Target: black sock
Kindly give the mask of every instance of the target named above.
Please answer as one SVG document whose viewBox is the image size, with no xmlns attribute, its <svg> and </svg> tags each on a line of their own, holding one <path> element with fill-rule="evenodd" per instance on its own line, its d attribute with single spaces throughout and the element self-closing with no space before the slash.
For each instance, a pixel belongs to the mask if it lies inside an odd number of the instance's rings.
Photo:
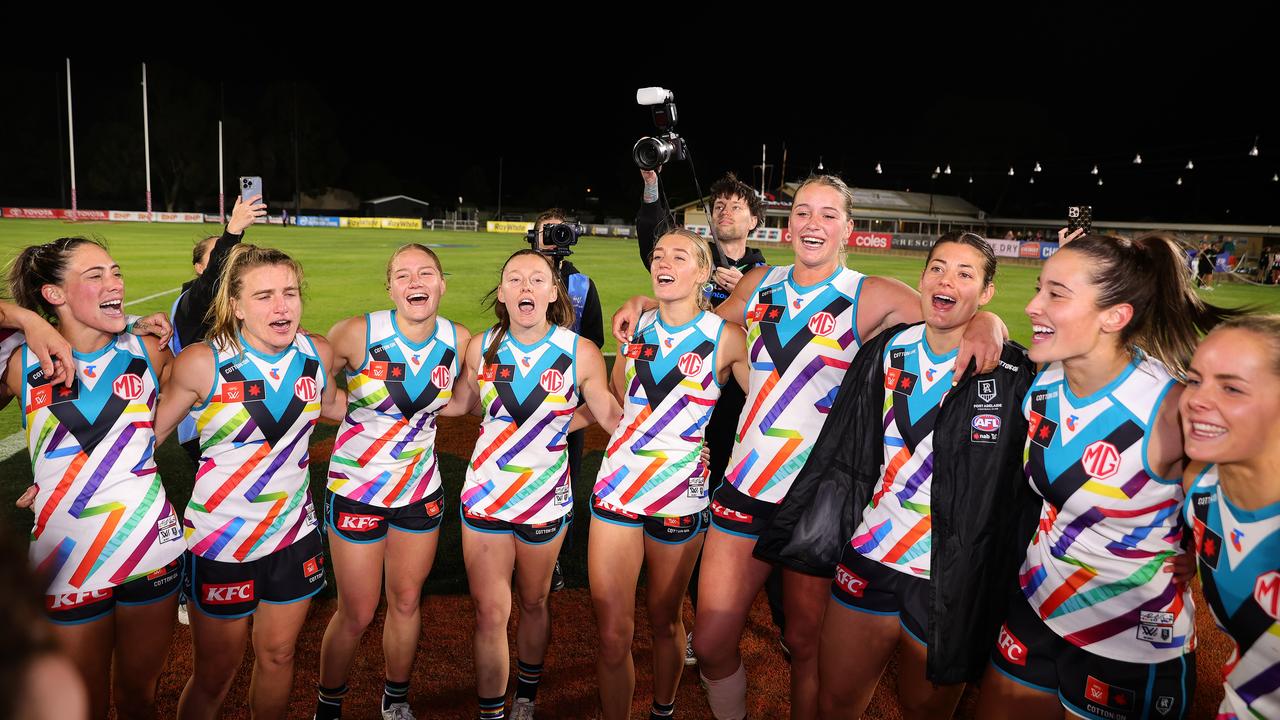
<svg viewBox="0 0 1280 720">
<path fill-rule="evenodd" d="M 479 720 L 505 720 L 506 716 L 505 711 L 505 695 L 489 698 L 479 697 Z"/>
<path fill-rule="evenodd" d="M 399 682 L 385 679 L 384 684 L 384 692 L 382 702 L 382 708 L 385 712 L 392 704 L 399 703 L 408 703 L 409 681 Z"/>
<path fill-rule="evenodd" d="M 543 663 L 533 664 L 517 659 L 517 680 L 516 699 L 528 699 L 531 703 L 535 701 L 543 669 Z"/>
<path fill-rule="evenodd" d="M 345 683 L 335 688 L 328 688 L 318 685 L 318 700 L 315 713 L 316 720 L 341 720 L 342 701 L 349 689 Z"/>
<path fill-rule="evenodd" d="M 670 720 L 674 714 L 674 701 L 669 704 L 661 704 L 654 700 L 651 707 L 650 720 Z"/>
</svg>

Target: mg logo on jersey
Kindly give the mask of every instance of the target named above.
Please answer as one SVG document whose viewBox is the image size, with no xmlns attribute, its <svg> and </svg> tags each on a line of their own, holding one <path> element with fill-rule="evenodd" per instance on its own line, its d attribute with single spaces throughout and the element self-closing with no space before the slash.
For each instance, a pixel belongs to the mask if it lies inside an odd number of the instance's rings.
<svg viewBox="0 0 1280 720">
<path fill-rule="evenodd" d="M 698 374 L 702 371 L 703 363 L 703 359 L 701 355 L 693 352 L 688 352 L 681 356 L 678 362 L 678 367 L 683 374 L 687 377 L 692 377 Z"/>
<path fill-rule="evenodd" d="M 114 394 L 125 401 L 134 401 L 141 397 L 143 390 L 143 381 L 137 374 L 126 374 L 117 378 L 112 385 Z"/>
<path fill-rule="evenodd" d="M 295 383 L 294 388 L 295 396 L 305 402 L 311 402 L 315 400 L 317 396 L 317 384 L 314 378 L 310 377 L 304 377 L 298 379 Z"/>
<path fill-rule="evenodd" d="M 65 593 L 46 596 L 46 608 L 51 611 L 60 611 L 73 609 L 108 599 L 113 595 L 113 588 L 106 588 L 94 591 Z"/>
<path fill-rule="evenodd" d="M 1257 577 L 1254 589 L 1254 599 L 1263 611 L 1276 620 L 1280 620 L 1280 571 L 1270 571 Z"/>
<path fill-rule="evenodd" d="M 827 312 L 823 311 L 815 314 L 809 321 L 807 326 L 811 333 L 820 336 L 826 336 L 834 330 L 836 324 L 834 316 Z"/>
<path fill-rule="evenodd" d="M 431 371 L 431 380 L 433 385 L 442 390 L 450 387 L 452 378 L 449 368 L 442 366 L 438 366 Z"/>
<path fill-rule="evenodd" d="M 368 531 L 376 528 L 382 519 L 380 516 L 340 512 L 338 516 L 338 529 L 356 532 Z"/>
<path fill-rule="evenodd" d="M 1091 478 L 1105 479 L 1114 475 L 1119 468 L 1121 456 L 1115 445 L 1105 441 L 1097 441 L 1086 447 L 1082 460 L 1082 465 Z"/>
<path fill-rule="evenodd" d="M 839 586 L 852 596 L 857 598 L 861 598 L 868 582 L 851 571 L 842 564 L 837 564 L 835 579 Z"/>
<path fill-rule="evenodd" d="M 563 373 L 556 369 L 552 368 L 546 370 L 540 375 L 539 384 L 547 393 L 558 393 L 563 390 L 565 385 Z"/>
<path fill-rule="evenodd" d="M 1020 666 L 1025 666 L 1027 653 L 1026 647 L 1008 630 L 1007 625 L 1003 625 L 1000 631 L 998 641 L 998 646 L 1003 657 L 1010 663 Z"/>
<path fill-rule="evenodd" d="M 254 592 L 254 580 L 250 580 L 239 583 L 221 584 L 201 584 L 201 602 L 208 604 L 219 605 L 232 604 L 252 601 L 255 597 Z"/>
</svg>

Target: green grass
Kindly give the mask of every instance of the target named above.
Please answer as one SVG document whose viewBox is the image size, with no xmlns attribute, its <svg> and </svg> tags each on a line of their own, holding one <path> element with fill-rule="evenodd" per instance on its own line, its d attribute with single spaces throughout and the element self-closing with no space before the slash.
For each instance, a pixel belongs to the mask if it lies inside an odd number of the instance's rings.
<svg viewBox="0 0 1280 720">
<path fill-rule="evenodd" d="M 434 246 L 450 276 L 441 314 L 476 331 L 493 322 L 493 315 L 482 306 L 484 296 L 496 283 L 501 262 L 513 251 L 526 246 L 521 236 L 439 231 L 406 231 L 255 226 L 247 235 L 248 242 L 278 247 L 295 256 L 305 267 L 307 284 L 303 323 L 308 330 L 325 333 L 338 319 L 390 306 L 384 288 L 385 264 L 393 248 L 412 240 Z M 0 220 L 0 256 L 12 259 L 23 247 L 71 234 L 88 234 L 104 239 L 126 275 L 127 298 L 141 298 L 174 289 L 191 276 L 190 254 L 193 243 L 216 226 L 85 223 L 73 225 L 55 221 Z M 649 292 L 650 283 L 641 266 L 634 240 L 585 238 L 572 256 L 575 264 L 595 279 L 607 316 L 629 296 Z M 996 296 L 989 308 L 1004 318 L 1014 339 L 1027 344 L 1030 330 L 1022 310 L 1033 291 L 1038 266 L 1008 264 L 999 271 Z M 9 509 L 1 512 L 18 528 L 30 523 L 29 514 L 12 509 L 12 501 L 30 481 L 30 464 L 24 452 L 0 463 L 0 505 Z M 849 264 L 865 273 L 896 277 L 915 287 L 924 256 L 900 257 L 858 252 L 849 256 Z M 191 473 L 179 448 L 171 443 L 159 449 L 159 464 L 176 505 L 184 504 L 190 491 Z M 1213 302 L 1232 306 L 1254 304 L 1280 312 L 1280 290 L 1224 283 L 1210 298 Z M 449 548 L 458 533 L 455 514 L 446 526 L 438 570 L 432 577 L 437 590 L 459 592 L 460 556 Z M 127 306 L 134 315 L 169 310 L 176 295 L 172 293 Z M 456 498 L 464 459 L 441 460 L 448 490 Z M 576 488 L 575 497 L 584 503 L 599 462 L 599 452 L 583 458 L 587 486 Z M 20 429 L 16 405 L 0 412 L 0 439 Z M 585 553 L 585 539 L 579 538 L 580 553 L 571 564 L 571 578 L 581 582 L 586 568 L 578 562 Z M 771 263 L 784 264 L 792 260 L 790 249 L 770 249 L 765 252 Z M 313 463 L 313 490 L 322 490 L 324 457 Z M 608 337 L 605 352 L 616 350 L 616 343 Z M 333 427 L 322 427 L 316 432 L 332 435 Z M 580 521 L 585 519 L 586 507 L 577 508 Z"/>
</svg>

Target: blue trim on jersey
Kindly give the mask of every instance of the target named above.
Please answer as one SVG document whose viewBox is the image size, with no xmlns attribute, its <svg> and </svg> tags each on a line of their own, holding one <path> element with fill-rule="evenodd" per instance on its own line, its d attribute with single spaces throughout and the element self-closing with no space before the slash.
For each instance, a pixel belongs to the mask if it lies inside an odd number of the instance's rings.
<svg viewBox="0 0 1280 720">
<path fill-rule="evenodd" d="M 431 333 L 420 343 L 415 343 L 409 340 L 400 329 L 396 320 L 396 309 L 391 309 L 389 317 L 394 335 L 412 349 L 420 351 L 427 347 L 437 336 L 439 319 L 437 316 L 437 323 L 432 329 Z"/>
<path fill-rule="evenodd" d="M 727 324 L 723 320 L 719 327 L 713 344 L 712 358 L 712 378 L 718 388 L 723 388 L 725 382 L 719 378 L 718 367 L 718 351 L 724 330 Z M 730 377 L 732 377 L 732 366 L 728 370 Z"/>
<path fill-rule="evenodd" d="M 96 360 L 104 355 L 115 345 L 117 336 L 113 334 L 103 347 L 88 353 L 83 353 L 73 350 L 72 354 L 74 359 L 89 362 Z"/>
<path fill-rule="evenodd" d="M 1217 491 L 1236 519 L 1241 522 L 1252 523 L 1268 520 L 1280 516 L 1280 502 L 1273 503 L 1254 510 L 1246 510 L 1234 503 L 1226 492 L 1221 481 L 1220 473 L 1217 487 Z M 1208 464 L 1206 470 L 1213 466 Z M 1197 477 L 1197 481 L 1201 478 Z"/>
<path fill-rule="evenodd" d="M 788 271 L 785 281 L 791 288 L 803 293 L 807 291 L 829 283 L 845 268 L 841 263 L 833 272 L 823 279 L 810 285 L 803 285 L 794 280 L 794 275 L 795 265 L 793 264 Z"/>
<path fill-rule="evenodd" d="M 1074 407 L 1083 407 L 1090 405 L 1111 394 L 1125 382 L 1139 366 L 1142 360 L 1136 353 L 1128 365 L 1124 368 L 1118 376 L 1110 381 L 1105 386 L 1084 398 L 1078 398 L 1071 388 L 1066 376 L 1065 365 L 1061 384 L 1068 397 L 1068 402 Z"/>
<path fill-rule="evenodd" d="M 878 611 L 852 605 L 837 597 L 833 590 L 831 593 L 831 599 L 841 606 L 855 612 L 869 615 L 885 617 L 900 617 L 900 611 Z"/>
<path fill-rule="evenodd" d="M 142 338 L 138 338 L 137 342 L 141 349 L 141 353 L 142 357 L 146 363 L 149 372 L 158 391 L 160 387 L 160 381 L 155 372 L 153 364 L 146 343 Z"/>
<path fill-rule="evenodd" d="M 1181 474 L 1168 478 L 1161 476 L 1149 466 L 1149 444 L 1154 432 L 1156 419 L 1159 415 L 1161 407 L 1168 393 L 1177 382 L 1171 379 L 1159 395 L 1155 403 L 1151 416 L 1146 423 L 1147 431 L 1143 433 L 1142 458 L 1144 471 L 1153 479 L 1166 484 L 1181 483 L 1182 479 Z"/>
<path fill-rule="evenodd" d="M 1012 675 L 994 662 L 989 662 L 989 667 L 1008 679 L 1017 684 L 1030 689 L 1047 694 L 1056 694 L 1060 695 L 1056 689 L 1040 686 Z"/>
<path fill-rule="evenodd" d="M 578 397 L 579 404 L 585 403 L 585 399 L 582 395 L 578 374 L 579 364 L 577 360 L 578 347 L 583 337 L 575 334 L 571 362 L 573 373 L 573 383 L 574 390 Z M 555 438 L 554 442 L 560 442 L 562 436 L 567 434 L 567 425 L 565 432 Z"/>
<path fill-rule="evenodd" d="M 902 630 L 913 640 L 921 646 L 927 648 L 929 644 L 910 630 L 902 619 L 901 615 L 899 615 L 899 624 Z"/>
<path fill-rule="evenodd" d="M 327 587 L 327 580 L 325 580 L 313 591 L 303 596 L 291 600 L 283 601 L 272 601 L 264 599 L 258 599 L 259 604 L 282 605 L 295 604 L 295 603 L 310 599 Z"/>
<path fill-rule="evenodd" d="M 256 349 L 247 342 L 242 333 L 237 334 L 241 348 L 241 354 L 251 354 L 269 363 L 277 362 L 283 359 L 293 348 L 292 340 L 287 347 L 278 353 L 273 355 Z"/>
<path fill-rule="evenodd" d="M 852 319 L 851 326 L 853 332 L 855 345 L 860 348 L 864 343 L 858 328 L 857 310 L 859 305 L 861 291 L 863 287 L 863 282 L 866 278 L 865 274 L 857 278 L 857 284 L 854 291 L 852 306 L 854 315 Z"/>
<path fill-rule="evenodd" d="M 21 405 L 20 417 L 23 430 L 27 427 L 26 420 L 28 396 L 29 396 L 27 380 L 28 374 L 28 348 L 25 342 L 21 347 L 21 394 L 19 398 Z"/>
<path fill-rule="evenodd" d="M 347 376 L 352 377 L 359 374 L 365 370 L 371 360 L 369 350 L 372 344 L 371 334 L 373 313 L 364 313 L 365 325 L 365 332 L 364 355 L 360 366 L 353 371 L 347 371 Z"/>
<path fill-rule="evenodd" d="M 312 353 L 320 367 L 322 381 L 318 400 L 322 400 L 324 390 L 326 390 L 329 382 L 329 369 L 324 366 L 323 360 L 313 339 L 308 335 L 303 336 L 311 348 Z"/>
<path fill-rule="evenodd" d="M 526 345 L 520 342 L 509 329 L 504 335 L 503 342 L 509 342 L 516 347 L 527 352 L 532 352 L 536 350 L 550 338 L 558 326 L 551 323 L 546 333 L 540 338 L 530 345 Z"/>
<path fill-rule="evenodd" d="M 765 265 L 761 267 L 765 268 L 755 286 L 747 296 L 747 302 L 744 303 L 744 307 L 742 313 L 742 319 L 738 324 L 745 328 L 748 324 L 748 313 L 751 309 L 752 304 L 751 299 L 756 297 L 765 280 L 768 276 L 772 266 Z"/>
<path fill-rule="evenodd" d="M 204 399 L 201 403 L 192 406 L 191 410 L 193 411 L 205 409 L 212 401 L 213 394 L 216 389 L 218 378 L 218 367 L 217 350 L 212 340 L 206 340 L 204 344 L 210 349 L 211 355 L 211 369 L 212 381 L 208 391 L 204 394 Z"/>
</svg>

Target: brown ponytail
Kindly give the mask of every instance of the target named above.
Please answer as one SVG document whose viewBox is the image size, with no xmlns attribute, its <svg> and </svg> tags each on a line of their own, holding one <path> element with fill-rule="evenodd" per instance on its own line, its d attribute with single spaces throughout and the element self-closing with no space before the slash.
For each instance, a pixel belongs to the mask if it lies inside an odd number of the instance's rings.
<svg viewBox="0 0 1280 720">
<path fill-rule="evenodd" d="M 8 273 L 9 292 L 14 302 L 24 308 L 41 314 L 51 320 L 56 319 L 55 307 L 43 298 L 42 289 L 47 284 L 62 286 L 71 256 L 79 246 L 90 244 L 106 249 L 105 245 L 100 240 L 83 237 L 63 237 L 46 244 L 26 247 L 11 263 Z"/>
<path fill-rule="evenodd" d="M 1191 285 L 1183 254 L 1171 238 L 1161 233 L 1151 233 L 1129 240 L 1113 236 L 1087 235 L 1062 248 L 1059 252 L 1080 252 L 1090 259 L 1092 284 L 1098 289 L 1097 307 L 1104 308 L 1126 303 L 1133 307 L 1133 319 L 1121 330 L 1120 339 L 1123 346 L 1133 346 L 1162 362 L 1175 377 L 1183 379 L 1200 337 L 1225 319 L 1244 314 L 1247 310 L 1222 308 L 1204 302 Z"/>
<path fill-rule="evenodd" d="M 503 264 L 499 277 L 499 285 L 494 287 L 486 296 L 488 306 L 494 311 L 498 321 L 492 328 L 493 334 L 483 354 L 483 361 L 485 365 L 493 364 L 496 360 L 498 351 L 510 328 L 510 317 L 505 305 L 497 301 L 497 293 L 507 266 L 514 258 L 526 255 L 536 256 L 547 263 L 557 291 L 556 298 L 547 308 L 547 318 L 554 326 L 571 327 L 575 317 L 573 307 L 557 267 L 549 258 L 533 249 L 522 249 L 512 254 Z"/>
</svg>

